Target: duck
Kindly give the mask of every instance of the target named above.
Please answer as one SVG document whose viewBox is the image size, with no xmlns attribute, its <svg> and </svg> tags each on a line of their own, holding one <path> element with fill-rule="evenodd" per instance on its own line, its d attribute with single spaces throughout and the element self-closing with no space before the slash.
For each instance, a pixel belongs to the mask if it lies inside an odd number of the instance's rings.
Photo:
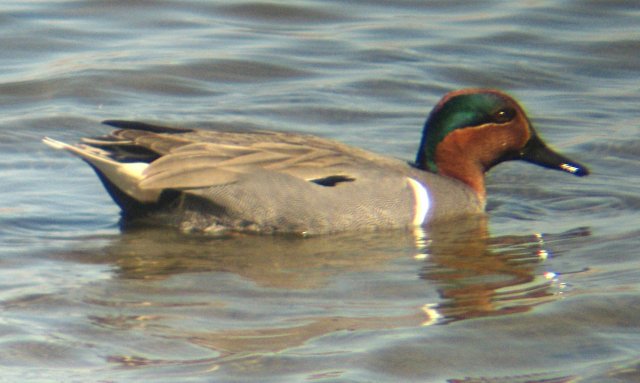
<svg viewBox="0 0 640 383">
<path fill-rule="evenodd" d="M 79 157 L 91 166 L 109 194 L 121 210 L 121 222 L 171 226 L 187 232 L 245 232 L 269 234 L 283 233 L 309 235 L 360 230 L 419 227 L 463 216 L 484 213 L 486 204 L 485 173 L 501 162 L 519 160 L 582 177 L 589 174 L 588 168 L 554 151 L 540 138 L 523 109 L 514 98 L 496 89 L 471 88 L 449 92 L 436 104 L 426 119 L 415 159 L 410 161 L 383 155 L 317 136 L 279 131 L 255 130 L 240 131 L 195 129 L 124 120 L 107 120 L 102 123 L 116 129 L 106 136 L 86 138 L 72 145 L 45 136 L 42 142 L 56 149 L 65 150 Z"/>
</svg>

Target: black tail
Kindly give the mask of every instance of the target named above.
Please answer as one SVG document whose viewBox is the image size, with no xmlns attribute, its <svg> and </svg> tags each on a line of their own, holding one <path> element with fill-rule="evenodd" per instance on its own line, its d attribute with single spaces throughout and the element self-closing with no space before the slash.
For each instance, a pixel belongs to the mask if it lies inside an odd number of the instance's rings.
<svg viewBox="0 0 640 383">
<path fill-rule="evenodd" d="M 135 199 L 120 189 L 112 182 L 96 167 L 89 163 L 89 164 L 94 170 L 107 191 L 116 204 L 121 208 L 123 219 L 133 219 L 143 217 L 162 208 L 167 206 L 179 196 L 181 192 L 174 190 L 164 190 L 159 197 L 157 202 L 149 203 L 143 203 Z"/>
</svg>

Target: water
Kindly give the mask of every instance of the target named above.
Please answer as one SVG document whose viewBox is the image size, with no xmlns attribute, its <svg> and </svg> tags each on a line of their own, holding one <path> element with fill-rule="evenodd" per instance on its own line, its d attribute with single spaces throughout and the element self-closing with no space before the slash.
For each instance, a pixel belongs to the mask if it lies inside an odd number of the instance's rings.
<svg viewBox="0 0 640 383">
<path fill-rule="evenodd" d="M 229 1 L 58 1 L 0 2 L 0 242 L 0 382 L 302 382 L 628 382 L 640 382 L 640 259 L 640 171 L 640 3 L 629 1 L 368 1 L 233 2 Z M 425 115 L 446 91 L 469 86 L 498 87 L 521 100 L 541 135 L 559 150 L 591 167 L 592 176 L 582 179 L 520 163 L 502 164 L 488 176 L 488 217 L 415 232 L 356 233 L 305 239 L 232 235 L 221 238 L 189 236 L 167 230 L 119 231 L 117 210 L 89 168 L 79 160 L 41 145 L 43 135 L 68 141 L 108 131 L 98 123 L 107 118 L 139 119 L 177 124 L 211 124 L 301 131 L 326 136 L 393 156 L 413 159 Z"/>
</svg>

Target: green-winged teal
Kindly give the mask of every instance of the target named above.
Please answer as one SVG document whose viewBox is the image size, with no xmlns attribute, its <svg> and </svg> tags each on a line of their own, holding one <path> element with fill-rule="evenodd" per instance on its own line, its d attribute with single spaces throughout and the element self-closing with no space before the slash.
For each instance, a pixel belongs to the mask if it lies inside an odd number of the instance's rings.
<svg viewBox="0 0 640 383">
<path fill-rule="evenodd" d="M 380 155 L 316 136 L 267 131 L 235 132 L 171 128 L 137 122 L 112 120 L 103 122 L 118 129 L 108 136 L 83 139 L 81 144 L 70 145 L 47 138 L 43 141 L 53 147 L 70 151 L 92 166 L 115 201 L 122 208 L 124 221 L 147 221 L 201 231 L 235 230 L 268 233 L 278 232 L 315 234 L 349 230 L 416 226 L 440 219 L 482 212 L 485 205 L 484 173 L 503 160 L 521 160 L 580 176 L 588 175 L 587 168 L 549 149 L 535 132 L 523 110 L 514 99 L 499 91 L 487 89 L 465 89 L 446 94 L 427 118 L 415 163 Z"/>
</svg>

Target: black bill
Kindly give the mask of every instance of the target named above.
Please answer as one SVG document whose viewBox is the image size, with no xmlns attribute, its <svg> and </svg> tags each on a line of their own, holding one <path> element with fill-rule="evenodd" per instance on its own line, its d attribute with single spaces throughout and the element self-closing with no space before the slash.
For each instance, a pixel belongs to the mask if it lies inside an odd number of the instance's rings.
<svg viewBox="0 0 640 383">
<path fill-rule="evenodd" d="M 519 159 L 542 166 L 543 167 L 564 171 L 580 177 L 589 175 L 589 171 L 585 166 L 573 161 L 549 148 L 535 133 L 524 148 L 519 154 Z"/>
</svg>

